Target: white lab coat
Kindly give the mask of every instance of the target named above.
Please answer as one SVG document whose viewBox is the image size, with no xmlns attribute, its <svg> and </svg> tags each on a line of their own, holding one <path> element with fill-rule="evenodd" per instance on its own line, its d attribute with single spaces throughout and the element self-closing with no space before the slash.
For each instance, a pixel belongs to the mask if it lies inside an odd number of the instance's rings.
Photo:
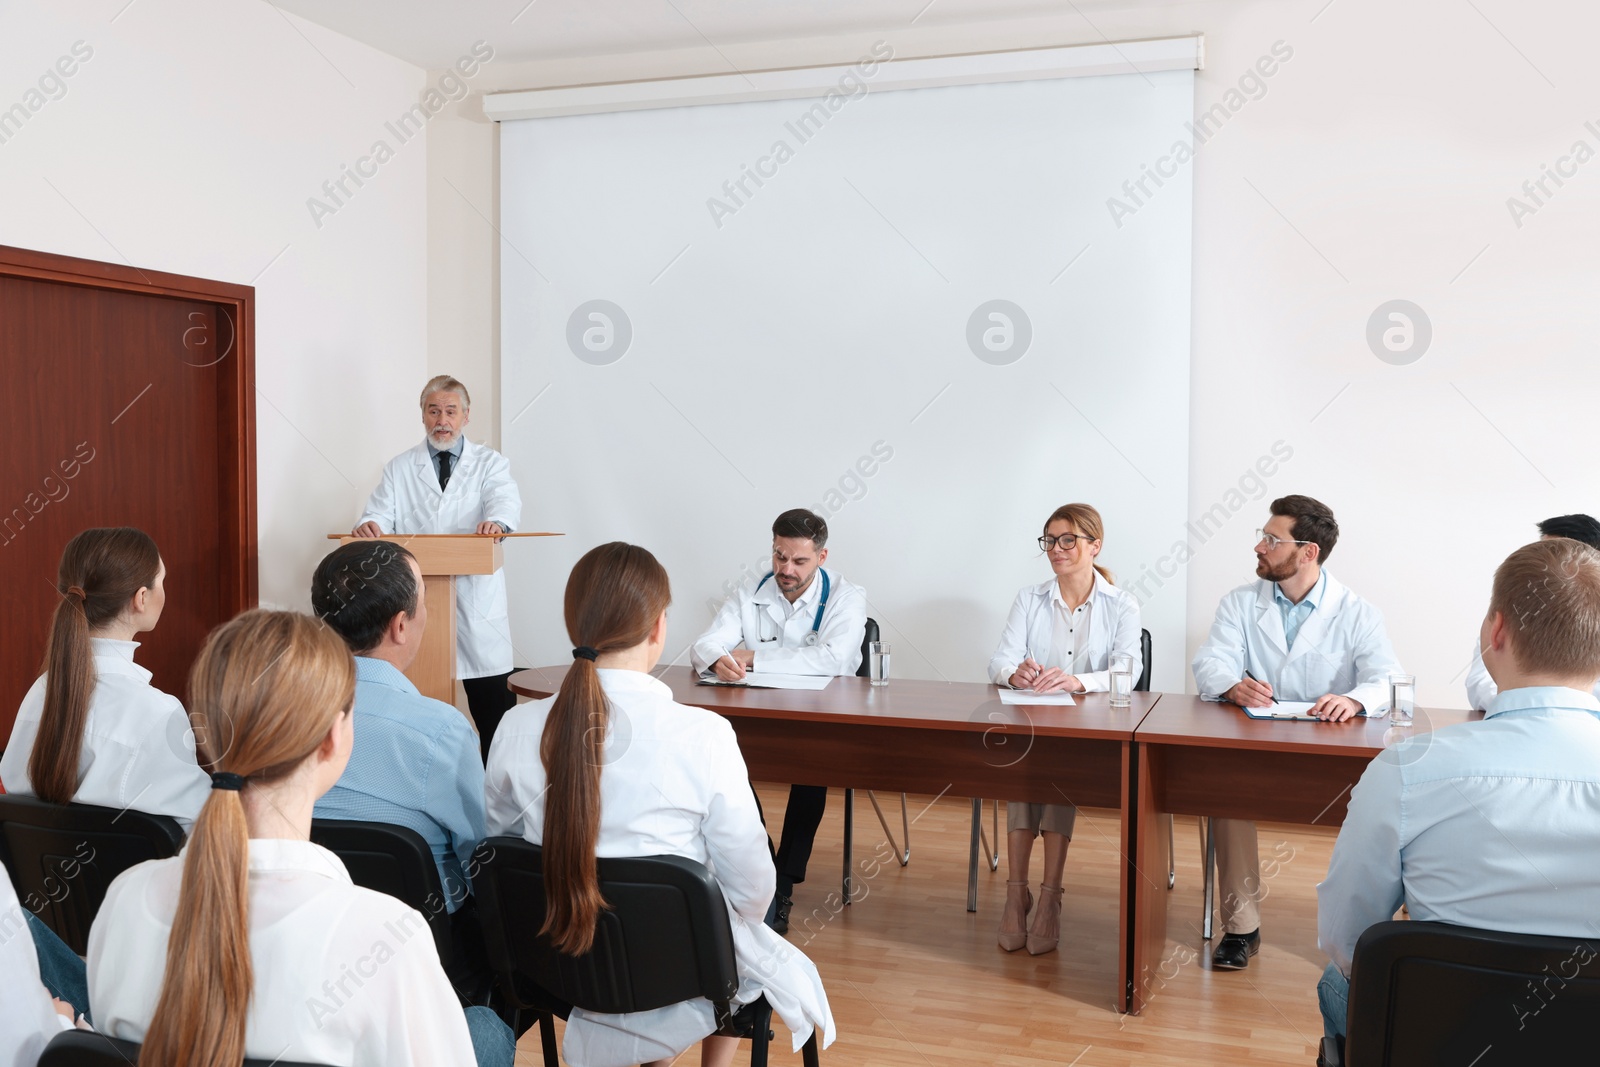
<svg viewBox="0 0 1600 1067">
<path fill-rule="evenodd" d="M 1137 680 L 1143 669 L 1140 641 L 1141 627 L 1138 599 L 1108 582 L 1096 571 L 1089 600 L 1091 604 L 1085 633 L 1073 634 L 1074 661 L 1091 664 L 1089 670 L 1077 675 L 1088 693 L 1109 691 L 1111 655 L 1124 652 L 1131 657 L 1133 678 Z M 992 682 L 1005 687 L 1021 662 L 1030 656 L 1043 667 L 1059 667 L 1072 674 L 1071 664 L 1046 662 L 1051 653 L 1059 585 L 1053 576 L 1048 582 L 1024 587 L 1016 596 L 999 643 L 988 666 Z"/>
<path fill-rule="evenodd" d="M 34 941 L 8 872 L 0 865 L 0 1067 L 34 1067 L 44 1047 L 55 1034 L 72 1027 L 72 1022 L 54 1010 L 51 994 L 42 983 Z M 80 1013 L 88 1006 L 75 1004 L 73 1008 Z"/>
<path fill-rule="evenodd" d="M 643 672 L 605 669 L 598 672 L 610 708 L 600 780 L 600 822 L 596 852 L 601 857 L 677 855 L 705 864 L 721 887 L 729 914 L 740 981 L 739 1003 L 748 1003 L 763 993 L 792 1033 L 796 1052 L 816 1027 L 824 1048 L 834 1039 L 834 1021 L 816 967 L 804 954 L 762 923 L 774 893 L 776 876 L 746 768 L 730 723 L 710 711 L 674 703 L 669 687 Z M 565 1030 L 563 1056 L 576 1067 L 619 1067 L 677 1055 L 715 1029 L 710 1002 L 702 998 L 651 1011 L 610 1017 L 574 1010 Z M 509 709 L 493 738 L 486 773 L 488 835 L 514 835 L 539 845 L 543 839 L 547 780 L 539 749 L 553 697 Z"/>
<path fill-rule="evenodd" d="M 1218 700 L 1249 671 L 1253 677 L 1271 685 L 1278 700 L 1313 701 L 1329 693 L 1351 697 L 1373 715 L 1388 707 L 1388 674 L 1401 671 L 1378 609 L 1348 589 L 1324 569 L 1326 583 L 1320 602 L 1302 624 L 1292 649 L 1287 648 L 1280 610 L 1273 600 L 1275 583 L 1262 579 L 1243 585 L 1222 597 L 1208 637 L 1195 656 L 1192 667 L 1199 695 L 1208 700 Z"/>
<path fill-rule="evenodd" d="M 438 471 L 426 441 L 389 461 L 357 524 L 375 521 L 385 534 L 461 534 L 474 532 L 482 521 L 498 522 L 510 533 L 521 523 L 521 499 L 505 456 L 467 439 L 460 459 L 451 472 L 447 491 L 439 488 Z M 507 590 L 504 573 L 456 577 L 457 607 L 457 677 L 472 678 L 499 675 L 513 669 L 513 649 L 510 635 Z"/>
<path fill-rule="evenodd" d="M 96 677 L 79 755 L 79 787 L 73 799 L 79 803 L 172 816 L 188 831 L 210 791 L 210 777 L 197 765 L 192 727 L 180 700 L 149 685 L 152 674 L 133 660 L 138 642 L 91 638 Z M 38 677 L 21 703 L 0 767 L 0 781 L 8 793 L 35 796 L 27 769 L 43 712 L 47 675 Z"/>
<path fill-rule="evenodd" d="M 353 885 L 336 855 L 308 841 L 255 838 L 249 842 L 248 928 L 254 983 L 246 1024 L 245 1055 L 253 1059 L 372 1067 L 476 1067 L 464 1011 L 441 966 L 430 929 L 420 913 L 391 896 Z M 121 874 L 112 884 L 91 929 L 88 947 L 88 983 L 96 1030 L 117 1038 L 142 1042 L 159 998 L 180 890 L 184 854 L 142 863 Z M 199 929 L 178 934 L 203 941 L 209 932 Z"/>
<path fill-rule="evenodd" d="M 1476 710 L 1487 711 L 1491 703 L 1498 694 L 1498 688 L 1483 662 L 1480 644 L 1475 642 L 1472 661 L 1467 674 L 1465 683 L 1469 708 Z M 1597 680 L 1591 691 L 1596 698 L 1600 700 L 1600 680 Z"/>
<path fill-rule="evenodd" d="M 773 579 L 753 578 L 722 604 L 709 629 L 692 645 L 690 662 L 696 672 L 705 672 L 719 659 L 741 644 L 754 652 L 754 669 L 765 672 L 823 676 L 850 676 L 859 669 L 867 615 L 865 591 L 828 570 L 830 592 L 815 646 L 804 643 L 813 626 L 822 590 L 824 568 L 819 568 L 805 592 L 791 606 Z"/>
</svg>

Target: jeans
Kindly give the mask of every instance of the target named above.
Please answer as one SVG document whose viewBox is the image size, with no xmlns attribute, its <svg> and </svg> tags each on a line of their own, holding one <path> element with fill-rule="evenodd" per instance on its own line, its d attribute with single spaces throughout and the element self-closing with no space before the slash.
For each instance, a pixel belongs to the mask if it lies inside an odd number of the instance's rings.
<svg viewBox="0 0 1600 1067">
<path fill-rule="evenodd" d="M 466 1020 L 478 1067 L 512 1067 L 516 1051 L 516 1044 L 510 1027 L 490 1009 L 486 1007 L 474 1005 L 465 1009 Z"/>
<path fill-rule="evenodd" d="M 61 939 L 33 914 L 27 913 L 26 918 L 35 946 L 42 982 L 53 996 L 70 1004 L 78 1013 L 91 1020 L 89 1005 L 85 962 L 73 952 Z"/>
<path fill-rule="evenodd" d="M 1348 1005 L 1349 979 L 1339 971 L 1338 966 L 1330 962 L 1318 983 L 1318 997 L 1323 1019 L 1325 1037 L 1334 1038 L 1346 1036 Z"/>
</svg>

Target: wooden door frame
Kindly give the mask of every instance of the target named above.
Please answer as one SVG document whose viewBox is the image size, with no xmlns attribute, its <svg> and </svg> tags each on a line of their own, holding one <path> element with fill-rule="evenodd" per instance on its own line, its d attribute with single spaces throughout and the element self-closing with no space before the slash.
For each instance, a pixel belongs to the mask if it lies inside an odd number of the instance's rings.
<svg viewBox="0 0 1600 1067">
<path fill-rule="evenodd" d="M 0 277 L 20 278 L 159 297 L 171 297 L 210 304 L 233 326 L 231 344 L 219 361 L 218 426 L 221 512 L 216 516 L 224 549 L 216 578 L 225 619 L 257 605 L 259 593 L 257 515 L 254 344 L 255 287 L 0 245 Z"/>
</svg>

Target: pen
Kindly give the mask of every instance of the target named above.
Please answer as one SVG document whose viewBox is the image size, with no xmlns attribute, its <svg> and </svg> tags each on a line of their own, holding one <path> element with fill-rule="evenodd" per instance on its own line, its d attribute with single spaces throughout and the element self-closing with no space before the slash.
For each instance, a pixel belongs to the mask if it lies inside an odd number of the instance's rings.
<svg viewBox="0 0 1600 1067">
<path fill-rule="evenodd" d="M 1253 677 L 1247 669 L 1244 673 L 1244 678 L 1248 680 L 1255 681 L 1259 684 L 1259 680 Z M 1280 703 L 1274 695 L 1270 697 L 1270 698 L 1274 704 Z"/>
</svg>

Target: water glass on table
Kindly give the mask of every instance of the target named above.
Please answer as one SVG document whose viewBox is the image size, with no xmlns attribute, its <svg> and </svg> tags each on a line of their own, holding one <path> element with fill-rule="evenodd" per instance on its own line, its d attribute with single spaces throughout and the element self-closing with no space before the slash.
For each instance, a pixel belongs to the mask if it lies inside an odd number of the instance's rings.
<svg viewBox="0 0 1600 1067">
<path fill-rule="evenodd" d="M 872 686 L 886 686 L 889 680 L 890 666 L 891 644 L 884 642 L 870 642 L 868 651 L 869 661 L 869 679 Z"/>
<path fill-rule="evenodd" d="M 1112 655 L 1109 678 L 1110 706 L 1114 708 L 1131 708 L 1133 687 L 1132 658 L 1128 654 L 1119 653 Z"/>
<path fill-rule="evenodd" d="M 1392 726 L 1401 727 L 1413 726 L 1415 710 L 1415 676 L 1408 674 L 1389 674 L 1390 692 L 1389 719 Z"/>
</svg>

